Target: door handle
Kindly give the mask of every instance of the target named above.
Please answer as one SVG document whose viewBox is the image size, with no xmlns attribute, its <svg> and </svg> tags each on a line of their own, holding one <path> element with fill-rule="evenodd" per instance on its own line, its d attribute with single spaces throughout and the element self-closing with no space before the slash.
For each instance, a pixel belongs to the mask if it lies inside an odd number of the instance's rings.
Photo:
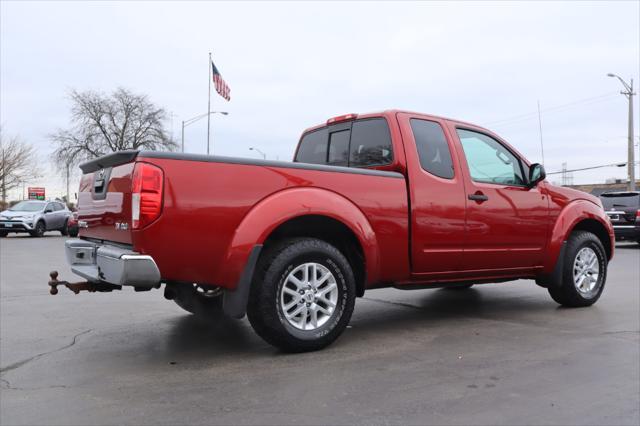
<svg viewBox="0 0 640 426">
<path fill-rule="evenodd" d="M 478 202 L 480 203 L 488 200 L 489 199 L 488 196 L 485 195 L 480 192 L 476 192 L 478 193 L 470 194 L 468 195 L 468 199 L 474 201 Z"/>
</svg>

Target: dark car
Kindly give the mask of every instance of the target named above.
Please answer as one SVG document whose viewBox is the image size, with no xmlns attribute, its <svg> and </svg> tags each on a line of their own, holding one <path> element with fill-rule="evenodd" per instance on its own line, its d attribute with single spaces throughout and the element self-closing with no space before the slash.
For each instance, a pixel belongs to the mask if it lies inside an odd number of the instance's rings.
<svg viewBox="0 0 640 426">
<path fill-rule="evenodd" d="M 603 193 L 600 197 L 606 213 L 611 221 L 614 229 L 616 240 L 626 240 L 640 242 L 640 192 L 636 191 L 626 191 L 622 192 L 609 192 Z"/>
</svg>

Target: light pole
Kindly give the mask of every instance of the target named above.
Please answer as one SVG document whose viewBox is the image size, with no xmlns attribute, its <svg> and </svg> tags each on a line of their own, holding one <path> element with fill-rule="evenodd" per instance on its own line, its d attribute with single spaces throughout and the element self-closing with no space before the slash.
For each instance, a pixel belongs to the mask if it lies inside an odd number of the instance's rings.
<svg viewBox="0 0 640 426">
<path fill-rule="evenodd" d="M 217 114 L 218 113 L 224 115 L 228 115 L 229 113 L 225 111 L 212 111 L 212 112 L 199 115 L 186 120 L 182 120 L 181 141 L 181 152 L 185 153 L 184 152 L 184 131 L 185 127 L 190 125 L 198 121 L 203 118 L 207 117 L 213 114 Z"/>
<path fill-rule="evenodd" d="M 622 84 L 626 91 L 621 91 L 620 93 L 626 96 L 628 100 L 628 173 L 629 183 L 628 187 L 630 191 L 635 191 L 635 160 L 634 137 L 633 114 L 633 97 L 635 94 L 633 91 L 633 79 L 630 79 L 630 84 L 627 84 L 620 76 L 610 73 L 606 76 L 617 78 Z"/>
<path fill-rule="evenodd" d="M 257 148 L 253 147 L 250 147 L 249 150 L 255 151 L 262 155 L 263 159 L 266 160 L 266 154 L 262 151 Z"/>
</svg>

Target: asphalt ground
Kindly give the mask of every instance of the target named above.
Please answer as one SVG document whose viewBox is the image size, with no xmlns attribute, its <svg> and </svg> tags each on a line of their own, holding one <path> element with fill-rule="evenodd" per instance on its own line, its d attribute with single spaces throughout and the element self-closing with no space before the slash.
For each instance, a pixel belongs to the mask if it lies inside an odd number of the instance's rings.
<svg viewBox="0 0 640 426">
<path fill-rule="evenodd" d="M 602 299 L 591 308 L 563 309 L 553 302 L 545 290 L 526 280 L 477 286 L 467 290 L 375 290 L 358 300 L 351 324 L 336 344 L 319 352 L 294 355 L 282 354 L 259 339 L 245 320 L 222 319 L 214 323 L 201 322 L 163 298 L 161 290 L 136 294 L 132 289 L 112 293 L 75 295 L 63 287 L 57 296 L 48 295 L 48 271 L 58 268 L 62 279 L 75 279 L 64 263 L 63 239 L 50 232 L 45 238 L 13 237 L 0 239 L 0 423 L 29 425 L 178 424 L 541 424 L 638 425 L 640 421 L 640 245 L 618 244 Z"/>
</svg>

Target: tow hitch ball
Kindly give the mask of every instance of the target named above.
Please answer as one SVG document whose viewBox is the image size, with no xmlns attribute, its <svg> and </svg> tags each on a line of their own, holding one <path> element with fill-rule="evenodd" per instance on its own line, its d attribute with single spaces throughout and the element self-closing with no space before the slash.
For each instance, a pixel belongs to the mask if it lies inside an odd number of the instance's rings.
<svg viewBox="0 0 640 426">
<path fill-rule="evenodd" d="M 117 285 L 105 283 L 96 283 L 85 281 L 84 282 L 70 283 L 66 281 L 58 281 L 58 271 L 52 271 L 49 275 L 51 279 L 47 282 L 50 287 L 50 294 L 55 296 L 58 292 L 57 286 L 63 285 L 77 295 L 80 291 L 97 292 L 110 292 L 114 290 L 122 290 L 122 285 Z"/>
</svg>

